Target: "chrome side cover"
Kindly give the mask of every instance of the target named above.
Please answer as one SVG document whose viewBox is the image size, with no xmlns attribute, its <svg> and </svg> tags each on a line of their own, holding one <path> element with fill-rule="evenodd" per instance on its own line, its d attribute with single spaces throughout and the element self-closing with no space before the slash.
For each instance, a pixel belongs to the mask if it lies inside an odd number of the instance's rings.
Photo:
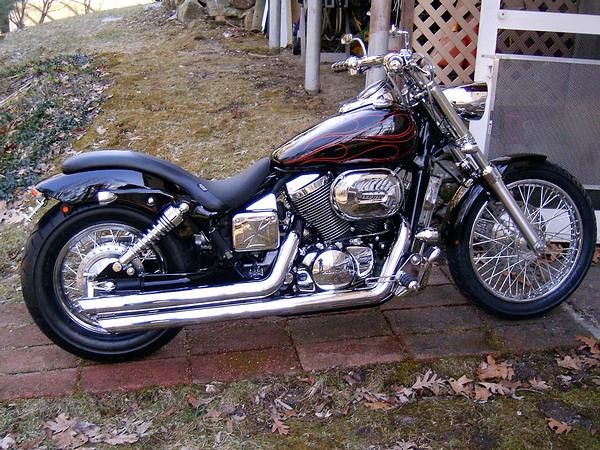
<svg viewBox="0 0 600 450">
<path fill-rule="evenodd" d="M 233 218 L 232 223 L 232 227 L 233 245 L 236 252 L 245 252 L 273 250 L 279 248 L 279 224 L 277 212 L 273 211 L 268 211 L 264 212 L 252 212 L 236 214 Z"/>
<path fill-rule="evenodd" d="M 236 252 L 264 251 L 278 249 L 280 241 L 279 224 L 276 199 L 273 194 L 269 194 L 248 206 L 245 212 L 234 215 L 232 221 L 232 229 L 233 245 Z"/>
<path fill-rule="evenodd" d="M 391 170 L 382 168 L 369 170 L 355 170 L 343 172 L 333 182 L 331 188 L 331 202 L 337 214 L 342 218 L 348 220 L 358 220 L 390 217 L 398 211 L 402 204 L 403 198 L 403 185 Z"/>
</svg>

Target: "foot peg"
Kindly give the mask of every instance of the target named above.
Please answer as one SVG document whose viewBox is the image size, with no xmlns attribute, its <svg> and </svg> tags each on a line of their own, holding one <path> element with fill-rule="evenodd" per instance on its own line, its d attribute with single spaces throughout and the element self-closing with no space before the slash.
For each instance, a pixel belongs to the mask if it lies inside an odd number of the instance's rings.
<svg viewBox="0 0 600 450">
<path fill-rule="evenodd" d="M 417 291 L 419 288 L 419 283 L 414 275 L 402 271 L 398 273 L 397 278 L 398 283 L 403 287 L 412 291 Z"/>
</svg>

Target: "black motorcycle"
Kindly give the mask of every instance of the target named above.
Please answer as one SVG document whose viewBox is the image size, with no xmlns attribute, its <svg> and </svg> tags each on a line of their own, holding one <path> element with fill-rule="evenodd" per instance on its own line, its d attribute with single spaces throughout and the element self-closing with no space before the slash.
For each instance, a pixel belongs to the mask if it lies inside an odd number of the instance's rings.
<svg viewBox="0 0 600 450">
<path fill-rule="evenodd" d="M 385 55 L 347 59 L 333 65 L 333 70 L 356 74 L 373 67 L 384 67 L 387 78 L 368 87 L 334 116 L 300 134 L 241 174 L 225 180 L 205 180 L 161 159 L 130 151 L 96 151 L 69 158 L 62 166 L 62 174 L 39 183 L 34 190 L 41 199 L 56 199 L 55 205 L 40 219 L 26 246 L 22 269 L 23 294 L 29 311 L 42 331 L 60 347 L 85 358 L 107 361 L 138 357 L 165 345 L 185 325 L 220 320 L 305 313 L 374 305 L 425 287 L 432 264 L 444 249 L 449 268 L 458 287 L 474 302 L 499 315 L 520 319 L 540 314 L 562 303 L 580 284 L 590 265 L 596 241 L 595 217 L 588 197 L 573 176 L 536 154 L 524 154 L 487 161 L 462 120 L 480 117 L 486 96 L 485 85 L 475 84 L 444 90 L 434 81 L 433 68 L 426 58 L 407 49 Z"/>
</svg>

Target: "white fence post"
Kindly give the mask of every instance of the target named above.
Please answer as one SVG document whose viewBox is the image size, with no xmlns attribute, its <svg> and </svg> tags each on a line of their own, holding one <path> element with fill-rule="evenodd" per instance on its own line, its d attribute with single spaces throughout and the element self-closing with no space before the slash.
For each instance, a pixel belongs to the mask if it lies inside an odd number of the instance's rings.
<svg viewBox="0 0 600 450">
<path fill-rule="evenodd" d="M 277 54 L 280 52 L 280 48 L 281 10 L 281 0 L 269 0 L 268 6 L 269 22 L 269 50 L 271 54 Z"/>
<path fill-rule="evenodd" d="M 321 33 L 321 21 L 322 9 L 321 0 L 307 0 L 306 46 L 305 79 L 305 90 L 310 94 L 317 94 L 320 89 L 319 71 L 320 67 Z"/>
</svg>

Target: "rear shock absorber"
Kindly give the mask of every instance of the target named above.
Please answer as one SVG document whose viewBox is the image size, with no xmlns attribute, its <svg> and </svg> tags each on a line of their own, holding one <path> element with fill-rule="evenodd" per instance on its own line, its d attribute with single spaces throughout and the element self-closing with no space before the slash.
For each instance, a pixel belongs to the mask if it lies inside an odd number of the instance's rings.
<svg viewBox="0 0 600 450">
<path fill-rule="evenodd" d="M 141 237 L 113 264 L 112 268 L 114 272 L 119 272 L 146 249 L 155 243 L 163 236 L 183 222 L 184 218 L 184 214 L 188 212 L 190 208 L 189 204 L 185 202 L 181 202 L 178 206 L 168 206 L 163 212 L 154 225 Z"/>
</svg>

